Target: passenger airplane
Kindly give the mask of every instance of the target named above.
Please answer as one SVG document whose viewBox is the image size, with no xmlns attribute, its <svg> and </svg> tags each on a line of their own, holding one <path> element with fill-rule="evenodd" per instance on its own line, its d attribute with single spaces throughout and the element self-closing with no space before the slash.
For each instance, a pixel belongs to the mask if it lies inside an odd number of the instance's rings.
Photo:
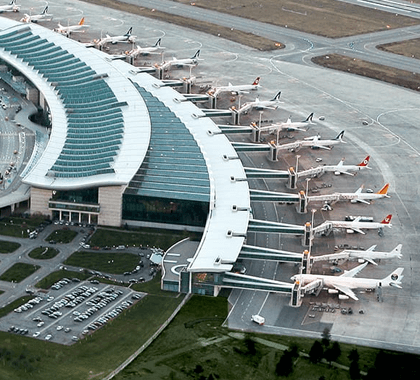
<svg viewBox="0 0 420 380">
<path fill-rule="evenodd" d="M 190 58 L 180 59 L 173 57 L 173 59 L 162 64 L 161 68 L 164 69 L 171 66 L 190 66 L 192 67 L 198 65 L 200 50 L 197 50 L 195 54 Z"/>
<path fill-rule="evenodd" d="M 141 47 L 138 45 L 133 49 L 124 53 L 127 56 L 135 59 L 139 55 L 146 55 L 155 53 L 164 48 L 160 46 L 161 42 L 161 38 L 159 38 L 156 43 L 152 46 L 148 47 Z"/>
<path fill-rule="evenodd" d="M 322 226 L 325 225 L 331 224 L 333 228 L 343 228 L 351 230 L 358 233 L 365 234 L 364 229 L 381 229 L 385 226 L 391 228 L 392 226 L 391 222 L 392 214 L 388 214 L 381 222 L 374 222 L 362 221 L 360 216 L 355 219 L 356 220 L 350 221 L 326 221 L 319 226 L 314 228 L 314 234 L 318 230 L 322 230 Z"/>
<path fill-rule="evenodd" d="M 302 147 L 310 147 L 313 149 L 323 148 L 321 149 L 331 150 L 331 146 L 337 144 L 346 142 L 342 140 L 345 131 L 341 131 L 334 139 L 330 139 L 322 140 L 319 135 L 317 136 L 310 137 L 295 142 L 283 144 L 281 145 L 277 145 L 277 148 L 282 150 L 286 149 L 290 151 L 298 151 Z"/>
<path fill-rule="evenodd" d="M 357 172 L 366 169 L 372 169 L 367 165 L 369 164 L 370 156 L 367 156 L 363 161 L 356 165 L 344 165 L 344 158 L 336 165 L 325 165 L 322 167 L 324 172 L 327 171 L 333 171 L 335 175 L 345 174 L 353 176 L 357 173 L 351 173 L 353 172 Z"/>
<path fill-rule="evenodd" d="M 361 270 L 365 268 L 368 263 L 367 261 L 351 270 L 346 272 L 339 276 L 335 276 L 311 274 L 299 274 L 291 277 L 292 281 L 299 282 L 302 286 L 302 290 L 313 291 L 319 288 L 328 287 L 328 292 L 331 294 L 339 294 L 339 299 L 347 299 L 351 298 L 357 301 L 358 299 L 352 289 L 375 289 L 378 287 L 392 287 L 401 288 L 401 281 L 403 277 L 402 273 L 405 268 L 398 268 L 385 278 L 377 280 L 378 279 L 362 278 L 354 278 Z"/>
<path fill-rule="evenodd" d="M 16 0 L 11 0 L 11 2 L 9 4 L 3 5 L 0 6 L 0 13 L 7 12 L 19 12 L 21 6 L 16 4 Z"/>
<path fill-rule="evenodd" d="M 90 26 L 84 24 L 85 19 L 83 16 L 77 25 L 62 26 L 59 22 L 58 27 L 53 31 L 69 36 L 74 32 L 83 32 Z"/>
<path fill-rule="evenodd" d="M 291 117 L 288 118 L 286 122 L 276 123 L 259 128 L 261 129 L 259 130 L 264 131 L 268 130 L 269 133 L 279 133 L 279 132 L 284 130 L 291 131 L 306 131 L 308 130 L 303 128 L 310 124 L 312 124 L 313 115 L 315 114 L 311 113 L 305 120 L 298 122 L 293 122 L 291 121 Z"/>
<path fill-rule="evenodd" d="M 208 94 L 217 97 L 219 93 L 226 92 L 230 92 L 234 94 L 248 93 L 250 91 L 257 90 L 259 86 L 260 77 L 257 77 L 252 84 L 244 85 L 233 85 L 229 82 L 228 86 L 212 87 L 208 92 Z"/>
<path fill-rule="evenodd" d="M 134 43 L 135 41 L 136 36 L 132 35 L 132 31 L 133 27 L 130 27 L 128 31 L 123 35 L 117 36 L 111 36 L 107 34 L 106 33 L 106 37 L 100 38 L 102 39 L 96 41 L 97 46 L 104 46 L 109 43 L 114 44 L 116 44 L 120 42 L 127 43 Z"/>
<path fill-rule="evenodd" d="M 260 101 L 258 96 L 254 102 L 248 102 L 242 105 L 237 111 L 239 114 L 244 113 L 248 113 L 248 111 L 252 109 L 261 110 L 266 109 L 270 109 L 274 110 L 278 108 L 280 103 L 282 103 L 280 100 L 281 91 L 279 91 L 272 99 L 263 101 Z"/>
<path fill-rule="evenodd" d="M 389 252 L 385 252 L 375 251 L 376 245 L 372 246 L 366 250 L 352 250 L 347 249 L 337 253 L 318 256 L 314 256 L 313 259 L 314 262 L 319 261 L 328 261 L 347 260 L 351 260 L 353 259 L 361 261 L 366 261 L 374 265 L 378 265 L 374 260 L 388 259 L 392 259 L 396 258 L 401 259 L 402 257 L 401 251 L 402 247 L 402 244 L 398 244 L 393 250 Z"/>
<path fill-rule="evenodd" d="M 339 201 L 350 200 L 351 203 L 355 203 L 359 202 L 367 204 L 370 204 L 369 200 L 372 200 L 384 198 L 391 198 L 387 193 L 389 188 L 389 183 L 386 183 L 378 192 L 374 193 L 362 193 L 363 185 L 353 193 L 335 193 L 327 195 L 311 196 L 308 197 L 308 202 L 315 201 L 324 201 L 330 203 L 335 203 Z"/>
<path fill-rule="evenodd" d="M 53 17 L 53 15 L 52 14 L 48 14 L 48 7 L 49 9 L 48 2 L 41 14 L 36 15 L 32 15 L 24 14 L 24 18 L 23 18 L 19 21 L 28 23 L 31 22 L 35 23 L 43 21 L 51 21 Z"/>
</svg>

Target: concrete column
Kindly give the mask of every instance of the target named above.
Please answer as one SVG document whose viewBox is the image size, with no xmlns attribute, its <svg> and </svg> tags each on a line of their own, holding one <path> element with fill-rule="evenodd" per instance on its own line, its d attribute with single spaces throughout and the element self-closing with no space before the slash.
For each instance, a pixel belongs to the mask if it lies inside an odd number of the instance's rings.
<svg viewBox="0 0 420 380">
<path fill-rule="evenodd" d="M 288 187 L 291 189 L 296 189 L 297 187 L 297 175 L 293 167 L 290 167 L 288 171 L 289 175 L 288 182 Z"/>
<path fill-rule="evenodd" d="M 31 190 L 30 214 L 40 214 L 45 215 L 51 217 L 52 213 L 49 209 L 48 205 L 50 200 L 52 196 L 52 190 L 49 190 L 32 187 Z"/>
<path fill-rule="evenodd" d="M 107 187 L 100 187 L 98 200 L 100 205 L 100 213 L 98 217 L 98 225 L 114 226 L 118 227 L 121 225 L 122 215 L 122 197 L 124 190 L 125 186 L 109 186 Z"/>
<path fill-rule="evenodd" d="M 311 223 L 307 222 L 305 225 L 304 236 L 303 235 L 302 245 L 308 247 L 310 246 L 311 240 L 311 232 L 312 228 Z"/>
<path fill-rule="evenodd" d="M 307 213 L 307 197 L 304 191 L 300 191 L 299 194 L 299 202 L 298 213 L 302 214 Z"/>
</svg>

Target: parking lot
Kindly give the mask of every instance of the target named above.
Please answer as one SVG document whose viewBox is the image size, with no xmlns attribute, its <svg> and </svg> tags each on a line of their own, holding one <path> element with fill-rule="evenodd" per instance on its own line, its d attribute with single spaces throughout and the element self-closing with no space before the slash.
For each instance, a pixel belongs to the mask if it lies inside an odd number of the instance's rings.
<svg viewBox="0 0 420 380">
<path fill-rule="evenodd" d="M 82 281 L 75 279 L 63 279 L 54 284 L 48 293 L 39 292 L 31 300 L 17 308 L 11 313 L 0 320 L 0 330 L 7 331 L 17 334 L 33 337 L 37 339 L 48 340 L 62 344 L 72 344 L 105 325 L 129 308 L 146 294 L 135 292 L 128 288 L 99 283 L 92 284 L 88 281 Z"/>
</svg>

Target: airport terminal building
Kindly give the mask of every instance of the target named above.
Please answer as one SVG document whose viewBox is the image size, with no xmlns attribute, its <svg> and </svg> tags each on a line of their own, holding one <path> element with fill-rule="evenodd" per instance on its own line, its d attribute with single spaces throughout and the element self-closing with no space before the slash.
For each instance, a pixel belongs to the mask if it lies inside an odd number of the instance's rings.
<svg viewBox="0 0 420 380">
<path fill-rule="evenodd" d="M 26 100 L 31 114 L 40 116 L 41 124 L 31 123 L 24 110 L 6 122 L 15 124 L 19 138 L 19 145 L 15 150 L 15 175 L 20 177 L 21 184 L 18 190 L 3 184 L 0 208 L 13 207 L 20 202 L 29 201 L 31 214 L 42 214 L 56 219 L 110 226 L 130 225 L 203 231 L 203 237 L 186 264 L 180 265 L 185 273 L 199 273 L 198 282 L 206 283 L 201 277 L 211 278 L 211 285 L 200 293 L 215 294 L 213 283 L 222 281 L 214 277 L 231 269 L 244 243 L 250 217 L 250 195 L 247 181 L 232 181 L 232 178 L 245 178 L 245 172 L 234 148 L 210 118 L 181 94 L 154 77 L 121 60 L 113 60 L 106 54 L 94 48 L 88 48 L 75 41 L 35 24 L 25 24 L 0 18 L 0 39 L 1 79 Z M 167 283 L 167 289 L 180 290 L 179 279 Z M 189 274 L 186 284 L 193 291 Z"/>
</svg>

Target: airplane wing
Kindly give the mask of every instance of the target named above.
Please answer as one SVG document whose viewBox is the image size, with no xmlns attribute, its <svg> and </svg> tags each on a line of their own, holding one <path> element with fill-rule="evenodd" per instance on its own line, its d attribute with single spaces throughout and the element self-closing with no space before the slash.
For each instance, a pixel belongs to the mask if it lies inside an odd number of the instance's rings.
<svg viewBox="0 0 420 380">
<path fill-rule="evenodd" d="M 341 275 L 338 277 L 353 277 L 355 276 L 362 270 L 367 266 L 368 262 L 366 262 L 348 271 L 346 271 Z"/>
<path fill-rule="evenodd" d="M 312 147 L 319 148 L 327 150 L 331 150 L 331 148 L 326 146 L 317 144 L 313 144 Z"/>
<path fill-rule="evenodd" d="M 370 205 L 370 202 L 363 199 L 355 199 L 354 202 L 358 202 Z"/>
<path fill-rule="evenodd" d="M 366 257 L 362 256 L 362 260 L 363 259 L 372 264 L 377 266 L 378 265 L 373 259 Z"/>
<path fill-rule="evenodd" d="M 349 288 L 345 286 L 341 285 L 338 285 L 334 284 L 333 286 L 338 290 L 345 294 L 349 297 L 357 301 L 358 301 L 358 299 L 354 292 Z"/>
<path fill-rule="evenodd" d="M 366 250 L 367 251 L 374 251 L 377 246 L 378 245 L 372 245 L 371 247 Z"/>
</svg>

